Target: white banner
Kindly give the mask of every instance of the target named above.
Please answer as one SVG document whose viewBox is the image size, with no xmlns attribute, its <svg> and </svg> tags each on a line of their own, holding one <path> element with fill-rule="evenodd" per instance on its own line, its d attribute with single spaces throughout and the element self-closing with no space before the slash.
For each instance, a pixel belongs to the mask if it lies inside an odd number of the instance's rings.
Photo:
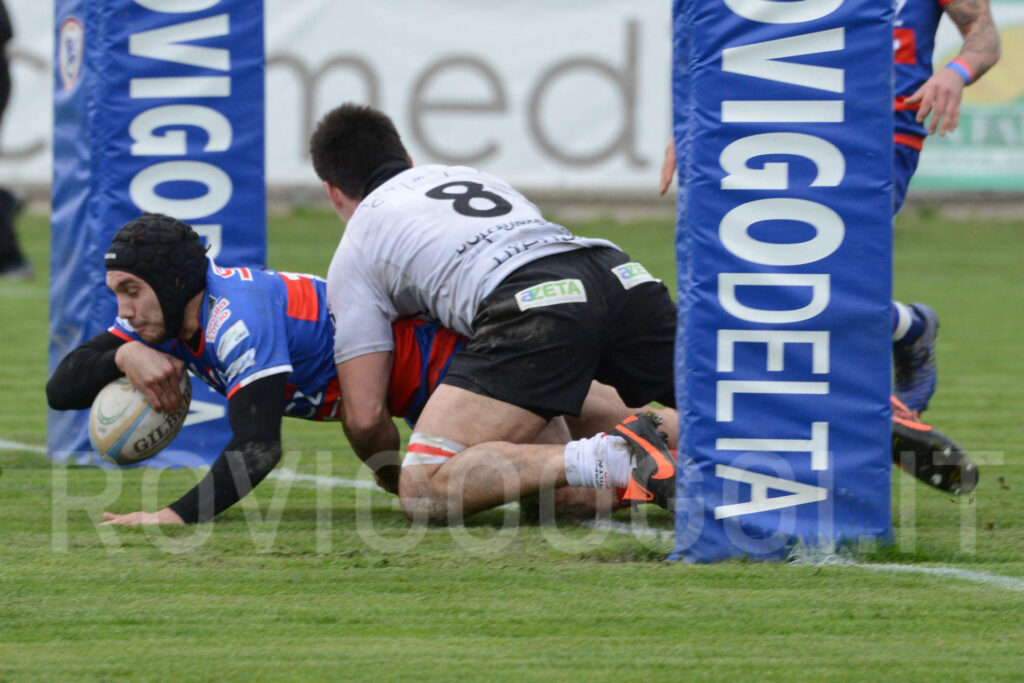
<svg viewBox="0 0 1024 683">
<path fill-rule="evenodd" d="M 322 113 L 347 100 L 377 105 L 393 117 L 415 161 L 474 164 L 525 188 L 601 191 L 642 190 L 654 193 L 663 150 L 670 133 L 671 0 L 519 0 L 515 2 L 450 0 L 265 0 L 267 60 L 267 182 L 273 186 L 318 184 L 305 152 L 309 134 Z M 34 0 L 8 0 L 16 37 L 8 48 L 13 70 L 13 93 L 0 138 L 0 184 L 46 184 L 50 182 L 52 113 L 51 93 L 53 28 L 51 3 Z"/>
</svg>

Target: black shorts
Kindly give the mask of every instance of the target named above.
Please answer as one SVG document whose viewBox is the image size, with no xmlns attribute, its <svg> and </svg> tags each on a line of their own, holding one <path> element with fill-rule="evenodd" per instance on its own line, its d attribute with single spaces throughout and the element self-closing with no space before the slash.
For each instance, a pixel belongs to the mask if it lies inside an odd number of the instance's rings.
<svg viewBox="0 0 1024 683">
<path fill-rule="evenodd" d="M 652 279 L 639 264 L 632 264 L 627 254 L 611 248 L 582 248 L 529 262 L 506 278 L 481 304 L 473 321 L 474 333 L 463 350 L 455 355 L 443 382 L 519 406 L 548 419 L 561 414 L 578 415 L 593 379 L 613 386 L 628 406 L 641 406 L 652 401 L 675 406 L 673 360 L 676 319 L 676 307 L 663 283 Z"/>
</svg>

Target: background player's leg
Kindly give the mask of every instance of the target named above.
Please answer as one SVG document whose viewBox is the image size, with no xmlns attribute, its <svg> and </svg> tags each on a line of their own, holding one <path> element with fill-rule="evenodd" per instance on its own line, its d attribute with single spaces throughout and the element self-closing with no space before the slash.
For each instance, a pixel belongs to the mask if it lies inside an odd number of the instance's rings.
<svg viewBox="0 0 1024 683">
<path fill-rule="evenodd" d="M 30 278 L 33 274 L 33 269 L 20 250 L 14 228 L 14 220 L 19 208 L 17 199 L 5 188 L 0 188 L 0 277 L 9 278 Z M 1 122 L 9 97 L 11 84 L 9 66 L 3 45 L 0 45 L 0 120 Z"/>
</svg>

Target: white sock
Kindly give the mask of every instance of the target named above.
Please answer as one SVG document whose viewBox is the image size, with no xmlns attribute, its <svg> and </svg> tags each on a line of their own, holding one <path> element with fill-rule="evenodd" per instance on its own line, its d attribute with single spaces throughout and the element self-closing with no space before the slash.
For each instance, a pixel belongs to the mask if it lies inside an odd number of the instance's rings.
<svg viewBox="0 0 1024 683">
<path fill-rule="evenodd" d="M 895 318 L 895 323 L 893 327 L 892 341 L 897 342 L 902 340 L 910 330 L 914 319 L 914 314 L 908 306 L 900 302 L 893 301 L 892 305 Z"/>
<path fill-rule="evenodd" d="M 569 486 L 603 489 L 619 488 L 628 486 L 632 465 L 626 442 L 620 437 L 600 433 L 593 437 L 570 442 L 565 447 L 564 463 L 567 481 Z"/>
</svg>

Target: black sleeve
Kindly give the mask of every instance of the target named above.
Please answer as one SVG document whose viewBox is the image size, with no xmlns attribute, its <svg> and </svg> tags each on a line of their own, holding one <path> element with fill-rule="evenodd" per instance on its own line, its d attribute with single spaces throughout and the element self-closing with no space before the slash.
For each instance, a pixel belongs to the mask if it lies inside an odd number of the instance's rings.
<svg viewBox="0 0 1024 683">
<path fill-rule="evenodd" d="M 126 342 L 112 333 L 105 331 L 88 340 L 66 355 L 61 361 L 46 385 L 47 400 L 50 407 L 57 410 L 88 409 L 101 389 L 115 379 L 124 375 L 115 363 L 114 358 L 117 349 Z"/>
<path fill-rule="evenodd" d="M 232 438 L 202 481 L 168 507 L 189 524 L 208 521 L 238 501 L 262 481 L 277 464 L 281 456 L 281 422 L 285 399 L 286 374 L 282 373 L 258 380 L 236 392 L 228 401 L 228 416 L 233 432 Z"/>
</svg>

